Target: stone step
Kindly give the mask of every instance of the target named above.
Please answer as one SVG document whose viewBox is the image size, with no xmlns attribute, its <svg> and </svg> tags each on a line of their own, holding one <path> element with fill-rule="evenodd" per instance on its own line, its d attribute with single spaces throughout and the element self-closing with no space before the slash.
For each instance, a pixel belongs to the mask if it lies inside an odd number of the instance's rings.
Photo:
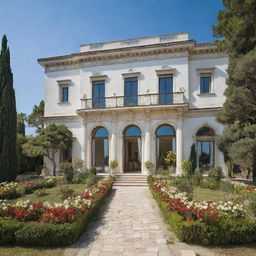
<svg viewBox="0 0 256 256">
<path fill-rule="evenodd" d="M 140 187 L 148 187 L 148 184 L 144 183 L 134 183 L 136 182 L 128 183 L 116 182 L 112 185 L 115 187 L 120 186 L 127 186 L 131 187 L 133 186 Z"/>
</svg>

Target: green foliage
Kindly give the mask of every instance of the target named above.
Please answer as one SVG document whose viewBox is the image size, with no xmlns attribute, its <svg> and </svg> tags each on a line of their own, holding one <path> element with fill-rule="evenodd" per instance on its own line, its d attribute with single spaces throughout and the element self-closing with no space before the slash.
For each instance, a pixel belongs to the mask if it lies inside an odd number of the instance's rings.
<svg viewBox="0 0 256 256">
<path fill-rule="evenodd" d="M 60 194 L 61 199 L 65 200 L 66 199 L 69 197 L 73 197 L 77 195 L 75 191 L 75 190 L 68 186 L 65 186 L 61 187 L 59 191 L 59 196 Z"/>
<path fill-rule="evenodd" d="M 21 135 L 25 136 L 25 128 L 26 114 L 24 113 L 18 113 L 17 116 L 17 134 L 21 134 Z"/>
<path fill-rule="evenodd" d="M 191 147 L 189 160 L 191 163 L 191 169 L 192 175 L 194 174 L 197 166 L 197 156 L 195 143 L 193 143 Z"/>
<path fill-rule="evenodd" d="M 72 161 L 73 168 L 78 169 L 83 168 L 85 166 L 85 162 L 81 159 L 79 158 L 77 158 Z"/>
<path fill-rule="evenodd" d="M 146 168 L 150 171 L 152 171 L 152 170 L 155 166 L 155 164 L 154 163 L 150 161 L 146 161 L 144 164 Z"/>
<path fill-rule="evenodd" d="M 36 196 L 40 197 L 45 196 L 49 194 L 49 192 L 48 192 L 44 189 L 37 189 L 39 190 L 35 190 L 34 193 Z"/>
<path fill-rule="evenodd" d="M 206 178 L 202 180 L 200 185 L 202 189 L 203 188 L 206 188 L 214 190 L 216 190 L 220 187 L 220 183 L 218 181 L 217 182 L 215 178 L 211 178 L 209 177 L 207 178 Z"/>
<path fill-rule="evenodd" d="M 200 185 L 203 179 L 203 175 L 201 174 L 203 174 L 202 170 L 198 170 L 200 169 L 196 170 L 192 178 L 192 181 L 193 185 L 197 186 L 201 186 Z"/>
<path fill-rule="evenodd" d="M 34 105 L 33 110 L 33 111 L 28 117 L 28 124 L 32 127 L 36 128 L 36 132 L 39 133 L 41 132 L 44 127 L 44 122 L 42 118 L 44 115 L 44 102 L 42 99 L 37 107 L 37 105 Z"/>
<path fill-rule="evenodd" d="M 220 167 L 214 167 L 216 168 L 211 168 L 208 173 L 208 175 L 209 177 L 214 179 L 218 182 L 220 182 L 221 179 L 225 177 L 223 175 L 222 168 Z"/>
<path fill-rule="evenodd" d="M 176 153 L 171 151 L 167 152 L 167 154 L 164 160 L 166 165 L 169 166 L 174 165 L 176 162 Z"/>
<path fill-rule="evenodd" d="M 53 174 L 55 177 L 56 173 L 56 165 L 54 157 L 55 155 L 55 151 L 63 149 L 68 149 L 72 144 L 72 134 L 65 125 L 61 124 L 59 125 L 53 124 L 49 124 L 48 126 L 41 130 L 40 134 L 35 137 L 30 138 L 27 143 L 26 142 L 23 146 L 22 145 L 23 151 L 26 155 L 31 157 L 40 156 L 47 156 L 50 161 L 52 162 L 53 170 Z"/>
<path fill-rule="evenodd" d="M 186 192 L 192 196 L 193 191 L 193 187 L 192 180 L 186 177 L 178 177 L 174 179 L 171 182 L 176 188 L 182 192 Z"/>
<path fill-rule="evenodd" d="M 73 167 L 71 162 L 62 162 L 60 165 L 60 169 L 64 172 L 64 176 L 67 183 L 72 183 L 74 175 L 74 172 Z"/>
<path fill-rule="evenodd" d="M 214 32 L 216 36 L 224 37 L 224 41 L 220 43 L 228 53 L 229 57 L 228 76 L 226 82 L 228 86 L 225 92 L 226 100 L 223 107 L 218 117 L 218 121 L 226 126 L 223 134 L 218 141 L 220 149 L 225 153 L 226 159 L 230 158 L 234 163 L 239 165 L 243 169 L 251 168 L 253 173 L 253 180 L 256 180 L 256 145 L 255 141 L 256 127 L 256 81 L 255 77 L 256 69 L 256 15 L 256 2 L 249 0 L 237 0 L 233 1 L 223 0 L 224 10 L 219 11 L 218 18 L 218 23 L 214 28 Z"/>
<path fill-rule="evenodd" d="M 85 183 L 87 187 L 89 187 L 97 183 L 99 179 L 95 174 L 87 174 L 86 181 Z"/>
<path fill-rule="evenodd" d="M 193 175 L 192 164 L 190 160 L 183 160 L 181 165 L 183 173 L 183 175 L 187 177 L 191 177 Z"/>
<path fill-rule="evenodd" d="M 181 241 L 188 243 L 203 245 L 210 245 L 233 244 L 239 244 L 255 242 L 256 240 L 256 223 L 255 221 L 239 219 L 240 220 L 227 219 L 223 219 L 213 224 L 209 225 L 199 222 L 193 221 L 189 223 L 183 220 L 182 216 L 177 213 L 168 210 L 168 203 L 161 200 L 158 194 L 153 191 L 150 186 L 151 193 L 157 202 L 165 218 L 171 229 Z M 152 185 L 152 181 L 151 180 L 149 184 Z"/>
<path fill-rule="evenodd" d="M 29 138 L 29 137 L 21 135 L 22 134 L 17 134 L 17 147 L 19 159 L 19 174 L 21 174 L 27 172 L 40 172 L 43 166 L 43 157 L 40 155 L 32 157 L 25 155 L 22 149 L 22 146 L 28 142 Z"/>
<path fill-rule="evenodd" d="M 15 180 L 18 172 L 18 157 L 16 144 L 17 124 L 17 118 L 16 105 L 15 92 L 13 86 L 13 75 L 11 70 L 10 59 L 10 53 L 9 48 L 7 45 L 7 39 L 5 34 L 2 39 L 2 47 L 0 55 L 0 119 L 0 182 L 5 181 L 11 181 Z"/>
<path fill-rule="evenodd" d="M 97 173 L 96 168 L 92 167 L 90 168 L 88 168 L 86 172 L 86 173 L 91 174 L 92 174 L 96 175 Z"/>
<path fill-rule="evenodd" d="M 14 220 L 0 220 L 0 245 L 13 244 L 17 241 L 16 240 L 15 233 L 24 226 L 24 223 L 18 222 Z"/>
<path fill-rule="evenodd" d="M 112 160 L 111 162 L 110 160 L 109 167 L 112 169 L 114 169 L 118 167 L 118 161 L 116 160 Z"/>
</svg>

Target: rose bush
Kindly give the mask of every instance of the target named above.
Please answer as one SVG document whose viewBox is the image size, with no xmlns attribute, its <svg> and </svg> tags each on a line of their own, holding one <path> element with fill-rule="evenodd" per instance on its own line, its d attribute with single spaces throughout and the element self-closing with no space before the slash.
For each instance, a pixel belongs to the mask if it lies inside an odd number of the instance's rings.
<svg viewBox="0 0 256 256">
<path fill-rule="evenodd" d="M 174 211 L 178 213 L 188 222 L 193 221 L 191 220 L 202 222 L 208 224 L 218 221 L 221 217 L 225 217 L 237 219 L 245 218 L 246 212 L 242 204 L 238 204 L 230 201 L 228 202 L 218 202 L 204 201 L 198 202 L 193 200 L 189 200 L 185 192 L 180 192 L 174 187 L 170 185 L 157 182 L 153 182 L 152 188 L 155 192 L 159 194 L 163 201 L 168 202 L 168 208 L 170 211 Z"/>
<path fill-rule="evenodd" d="M 90 188 L 86 189 L 83 194 L 76 197 L 70 197 L 66 199 L 61 203 L 56 203 L 52 204 L 48 202 L 39 202 L 33 203 L 28 200 L 26 201 L 20 201 L 13 205 L 9 203 L 5 200 L 0 200 L 0 218 L 9 219 L 14 219 L 20 222 L 34 221 L 48 223 L 56 224 L 71 223 L 75 221 L 83 214 L 93 208 L 96 203 L 104 196 L 106 192 L 112 185 L 113 179 L 109 178 L 107 179 L 101 180 Z"/>
</svg>

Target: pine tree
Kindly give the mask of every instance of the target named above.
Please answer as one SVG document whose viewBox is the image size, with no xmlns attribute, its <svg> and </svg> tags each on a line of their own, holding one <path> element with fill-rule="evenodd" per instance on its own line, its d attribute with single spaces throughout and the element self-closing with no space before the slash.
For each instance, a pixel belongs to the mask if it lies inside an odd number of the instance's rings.
<svg viewBox="0 0 256 256">
<path fill-rule="evenodd" d="M 10 52 L 7 46 L 7 39 L 5 34 L 2 39 L 2 47 L 0 57 L 0 181 L 12 181 L 16 179 L 18 166 L 17 157 L 16 134 L 16 129 L 17 123 L 16 118 L 16 103 L 15 94 L 13 86 L 13 77 L 10 64 Z"/>
<path fill-rule="evenodd" d="M 25 128 L 26 114 L 22 113 L 18 113 L 17 116 L 17 134 L 21 134 L 21 135 L 25 136 L 25 130 L 26 130 Z"/>
<path fill-rule="evenodd" d="M 223 41 L 219 42 L 226 50 L 229 56 L 228 77 L 226 81 L 228 87 L 225 92 L 226 100 L 217 120 L 226 126 L 223 134 L 219 139 L 219 144 L 220 148 L 226 155 L 226 159 L 230 158 L 234 163 L 240 165 L 241 168 L 251 168 L 253 173 L 253 180 L 256 180 L 256 147 L 255 143 L 256 131 L 256 45 L 256 0 L 222 0 L 226 9 L 219 12 L 218 17 L 218 23 L 214 28 L 214 32 L 215 36 L 224 37 Z"/>
</svg>

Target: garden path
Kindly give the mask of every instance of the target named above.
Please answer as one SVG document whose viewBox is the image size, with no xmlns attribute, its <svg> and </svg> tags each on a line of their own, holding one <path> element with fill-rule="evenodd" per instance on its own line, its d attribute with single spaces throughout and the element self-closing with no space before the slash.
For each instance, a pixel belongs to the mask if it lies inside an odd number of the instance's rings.
<svg viewBox="0 0 256 256">
<path fill-rule="evenodd" d="M 97 221 L 90 224 L 87 230 L 82 236 L 78 243 L 73 246 L 74 250 L 76 247 L 76 256 L 105 256 L 109 255 L 113 256 L 117 255 L 130 256 L 141 256 L 168 256 L 172 255 L 167 244 L 167 240 L 159 222 L 164 221 L 156 213 L 153 205 L 152 204 L 152 199 L 148 188 L 132 187 L 117 187 L 113 191 L 104 207 L 101 208 L 101 212 Z M 65 255 L 69 255 L 70 249 L 66 251 Z"/>
</svg>

